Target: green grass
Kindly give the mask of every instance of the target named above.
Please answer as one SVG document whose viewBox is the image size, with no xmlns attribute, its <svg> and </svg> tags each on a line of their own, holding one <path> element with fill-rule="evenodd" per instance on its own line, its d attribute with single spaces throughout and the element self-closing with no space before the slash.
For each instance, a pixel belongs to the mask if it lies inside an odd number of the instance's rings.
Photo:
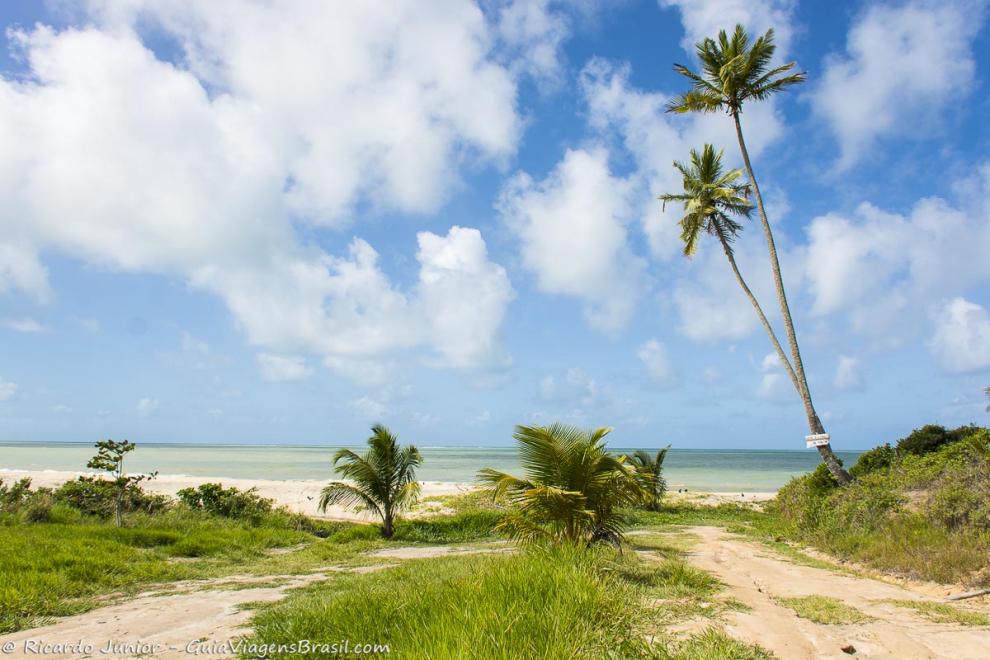
<svg viewBox="0 0 990 660">
<path fill-rule="evenodd" d="M 703 631 L 690 636 L 682 641 L 670 643 L 667 650 L 667 656 L 673 660 L 770 660 L 776 656 L 759 645 L 746 643 L 735 639 L 729 636 L 723 631 L 713 627 L 709 627 Z"/>
<path fill-rule="evenodd" d="M 394 657 L 469 658 L 565 658 L 648 657 L 651 653 L 641 632 L 649 612 L 637 606 L 643 587 L 614 569 L 616 557 L 607 550 L 562 547 L 549 550 L 533 549 L 514 555 L 456 557 L 406 562 L 399 567 L 371 574 L 337 576 L 327 582 L 302 589 L 285 600 L 262 610 L 255 618 L 254 644 L 284 644 L 301 638 L 328 644 L 341 640 L 388 645 Z"/>
<path fill-rule="evenodd" d="M 938 623 L 954 623 L 969 626 L 990 626 L 990 617 L 986 614 L 956 607 L 947 604 L 928 601 L 900 600 L 886 600 L 885 602 L 904 608 L 912 609 L 931 621 Z"/>
<path fill-rule="evenodd" d="M 99 521 L 82 521 L 74 524 L 18 523 L 0 526 L 0 633 L 25 627 L 40 618 L 73 614 L 93 607 L 100 596 L 128 592 L 141 585 L 185 579 L 209 577 L 242 570 L 249 563 L 262 561 L 269 550 L 317 540 L 313 535 L 289 529 L 263 526 L 253 527 L 207 516 L 172 512 L 154 516 L 133 516 L 122 529 Z"/>
<path fill-rule="evenodd" d="M 833 597 L 817 595 L 812 595 L 803 597 L 777 598 L 777 602 L 793 610 L 798 616 L 819 624 L 829 625 L 862 623 L 873 620 L 873 618 Z"/>
</svg>

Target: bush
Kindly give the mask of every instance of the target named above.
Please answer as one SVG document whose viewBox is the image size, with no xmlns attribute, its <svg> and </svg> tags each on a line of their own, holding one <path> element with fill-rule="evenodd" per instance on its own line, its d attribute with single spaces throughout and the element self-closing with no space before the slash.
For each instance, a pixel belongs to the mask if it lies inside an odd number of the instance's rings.
<svg viewBox="0 0 990 660">
<path fill-rule="evenodd" d="M 182 503 L 193 509 L 202 510 L 213 515 L 236 519 L 245 519 L 257 524 L 274 511 L 274 501 L 258 495 L 254 487 L 244 492 L 234 487 L 224 488 L 220 483 L 206 483 L 194 488 L 186 488 L 178 491 L 177 495 Z"/>
<path fill-rule="evenodd" d="M 921 455 L 932 452 L 946 445 L 962 441 L 983 429 L 974 425 L 968 425 L 949 430 L 940 425 L 930 424 L 915 430 L 897 443 L 897 453 L 902 454 L 910 454 Z"/>
<path fill-rule="evenodd" d="M 891 447 L 889 443 L 874 448 L 861 454 L 858 459 L 857 463 L 850 468 L 849 472 L 852 477 L 857 478 L 876 471 L 889 468 L 893 462 L 896 456 L 896 451 Z"/>
<path fill-rule="evenodd" d="M 864 454 L 851 471 L 856 478 L 850 486 L 836 487 L 824 467 L 789 482 L 767 506 L 779 532 L 817 546 L 839 556 L 924 579 L 940 581 L 963 581 L 977 586 L 990 582 L 990 431 L 969 426 L 947 431 L 933 424 L 919 429 L 902 441 L 896 451 L 885 445 Z"/>
<path fill-rule="evenodd" d="M 0 479 L 0 512 L 16 512 L 30 497 L 32 493 L 30 489 L 31 480 L 28 478 L 24 478 L 15 482 L 9 486 Z"/>
<path fill-rule="evenodd" d="M 54 492 L 54 501 L 75 508 L 84 514 L 105 518 L 113 516 L 116 491 L 112 482 L 100 478 L 83 476 L 64 484 Z M 164 495 L 147 493 L 135 485 L 126 490 L 122 503 L 122 510 L 127 513 L 140 512 L 152 514 L 162 512 L 170 506 L 172 500 Z"/>
</svg>

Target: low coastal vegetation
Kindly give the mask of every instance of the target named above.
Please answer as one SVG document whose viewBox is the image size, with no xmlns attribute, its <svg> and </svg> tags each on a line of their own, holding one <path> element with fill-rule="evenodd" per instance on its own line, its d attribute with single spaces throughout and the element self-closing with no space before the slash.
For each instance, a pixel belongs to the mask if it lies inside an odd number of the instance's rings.
<svg viewBox="0 0 990 660">
<path fill-rule="evenodd" d="M 483 487 L 463 495 L 424 499 L 412 515 L 393 518 L 390 539 L 381 525 L 313 519 L 284 509 L 254 492 L 209 483 L 179 491 L 177 499 L 145 492 L 136 481 L 119 493 L 111 479 L 80 477 L 54 489 L 33 489 L 27 480 L 0 484 L 0 632 L 16 630 L 179 580 L 220 579 L 233 574 L 267 577 L 324 572 L 318 581 L 288 592 L 281 602 L 256 605 L 251 643 L 276 644 L 302 639 L 330 643 L 344 638 L 430 652 L 430 657 L 548 657 L 771 658 L 765 650 L 731 638 L 721 628 L 726 616 L 747 607 L 730 597 L 716 577 L 690 563 L 687 553 L 699 539 L 677 532 L 688 525 L 716 525 L 764 542 L 802 564 L 837 569 L 830 559 L 801 550 L 801 544 L 881 569 L 921 578 L 987 585 L 990 435 L 985 428 L 925 426 L 897 442 L 865 452 L 849 470 L 855 481 L 841 487 L 824 466 L 792 481 L 765 507 L 734 505 L 705 506 L 663 499 L 665 450 L 631 457 L 609 453 L 605 440 L 608 429 L 589 431 L 554 425 L 517 428 L 523 477 L 485 469 L 480 476 Z M 414 448 L 399 446 L 387 429 L 375 427 L 367 455 L 347 455 L 338 463 L 366 462 L 365 505 L 370 509 L 403 488 L 416 493 Z M 856 625 L 869 617 L 829 595 L 776 599 L 777 603 L 816 623 Z M 979 612 L 937 603 L 904 600 L 889 603 L 934 620 L 979 626 L 990 624 Z M 392 511 L 415 506 L 412 494 Z M 387 554 L 419 548 L 409 556 Z"/>
<path fill-rule="evenodd" d="M 821 549 L 840 558 L 926 580 L 963 583 L 975 586 L 990 586 L 990 434 L 986 429 L 969 426 L 949 430 L 935 424 L 922 427 L 892 445 L 884 444 L 861 455 L 850 471 L 855 481 L 841 488 L 823 466 L 787 484 L 767 507 L 767 514 L 775 524 L 776 533 Z"/>
</svg>

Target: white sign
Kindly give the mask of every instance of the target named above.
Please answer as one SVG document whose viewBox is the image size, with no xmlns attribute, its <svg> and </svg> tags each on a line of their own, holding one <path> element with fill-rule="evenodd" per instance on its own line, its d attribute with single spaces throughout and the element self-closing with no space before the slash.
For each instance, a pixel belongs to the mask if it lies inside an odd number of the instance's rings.
<svg viewBox="0 0 990 660">
<path fill-rule="evenodd" d="M 806 436 L 806 448 L 812 448 L 829 444 L 830 438 L 829 433 L 822 433 L 820 434 L 814 434 Z"/>
</svg>

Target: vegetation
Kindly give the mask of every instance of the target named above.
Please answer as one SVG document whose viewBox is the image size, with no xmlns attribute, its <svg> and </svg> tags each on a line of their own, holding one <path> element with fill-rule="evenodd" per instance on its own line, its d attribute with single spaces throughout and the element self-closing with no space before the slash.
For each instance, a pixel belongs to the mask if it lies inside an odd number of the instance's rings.
<svg viewBox="0 0 990 660">
<path fill-rule="evenodd" d="M 775 599 L 781 604 L 795 611 L 799 617 L 807 619 L 815 623 L 827 625 L 864 623 L 873 619 L 869 616 L 833 597 L 816 595 L 802 597 L 782 598 Z"/>
<path fill-rule="evenodd" d="M 120 442 L 109 439 L 95 443 L 99 452 L 87 463 L 87 467 L 109 472 L 112 478 L 110 483 L 114 492 L 113 505 L 115 521 L 118 528 L 122 525 L 122 516 L 124 509 L 123 501 L 129 492 L 136 488 L 141 481 L 154 478 L 157 473 L 153 473 L 145 475 L 127 475 L 124 471 L 123 464 L 126 454 L 134 450 L 137 446 L 126 439 Z"/>
<path fill-rule="evenodd" d="M 54 502 L 66 505 L 84 514 L 104 518 L 117 517 L 118 509 L 121 515 L 139 512 L 154 514 L 165 510 L 172 505 L 172 500 L 168 496 L 149 493 L 134 485 L 120 491 L 112 481 L 100 478 L 81 476 L 74 480 L 67 481 L 54 491 L 52 495 Z"/>
<path fill-rule="evenodd" d="M 807 76 L 802 72 L 793 72 L 794 62 L 770 68 L 775 48 L 772 28 L 752 42 L 742 25 L 737 25 L 731 37 L 723 29 L 717 39 L 707 38 L 695 45 L 702 71 L 698 73 L 683 65 L 675 64 L 674 70 L 691 81 L 691 90 L 671 101 L 666 109 L 672 113 L 725 111 L 733 118 L 738 144 L 765 237 L 778 301 L 784 324 L 790 352 L 790 360 L 780 351 L 772 329 L 768 329 L 780 360 L 803 402 L 811 434 L 824 433 L 824 427 L 814 407 L 784 286 L 773 234 L 745 142 L 741 121 L 742 108 L 748 101 L 761 101 L 804 81 Z M 821 456 L 838 483 L 847 483 L 850 479 L 828 444 L 817 447 Z M 764 321 L 765 329 L 770 325 Z"/>
<path fill-rule="evenodd" d="M 817 546 L 832 554 L 883 569 L 941 582 L 962 582 L 978 585 L 990 585 L 990 431 L 966 427 L 936 434 L 926 427 L 897 442 L 897 451 L 885 445 L 863 454 L 851 471 L 858 479 L 843 489 L 821 465 L 816 471 L 792 480 L 766 508 L 781 534 Z M 950 437 L 950 442 L 930 442 L 931 437 Z"/>
<path fill-rule="evenodd" d="M 420 484 L 415 478 L 415 469 L 423 462 L 417 447 L 411 445 L 400 447 L 395 436 L 385 427 L 379 424 L 372 427 L 372 435 L 368 440 L 369 450 L 363 457 L 348 449 L 341 449 L 334 455 L 334 464 L 337 472 L 352 482 L 332 482 L 322 489 L 319 507 L 322 512 L 330 505 L 339 504 L 350 505 L 359 504 L 374 512 L 383 521 L 382 536 L 390 539 L 393 535 L 396 515 L 414 504 L 420 492 Z"/>
<path fill-rule="evenodd" d="M 635 469 L 622 458 L 608 453 L 604 440 L 611 428 L 599 428 L 590 432 L 566 425 L 555 424 L 548 427 L 517 426 L 514 435 L 519 445 L 520 462 L 527 477 L 520 478 L 492 469 L 483 469 L 478 478 L 490 487 L 493 499 L 504 498 L 519 510 L 502 518 L 495 529 L 517 539 L 527 541 L 607 542 L 617 544 L 621 539 L 625 520 L 619 508 L 643 502 L 646 496 Z"/>
<path fill-rule="evenodd" d="M 274 508 L 274 501 L 270 499 L 259 496 L 254 488 L 244 491 L 233 487 L 225 488 L 220 483 L 206 483 L 194 488 L 187 488 L 179 490 L 177 494 L 179 501 L 191 509 L 204 511 L 211 514 L 229 518 L 246 519 L 256 522 L 272 512 Z"/>
<path fill-rule="evenodd" d="M 0 632 L 8 632 L 30 626 L 37 618 L 75 614 L 97 605 L 96 597 L 109 593 L 127 591 L 145 584 L 243 571 L 247 561 L 261 559 L 269 549 L 294 545 L 316 537 L 281 526 L 280 521 L 258 526 L 246 527 L 242 524 L 179 509 L 153 515 L 135 514 L 127 519 L 127 526 L 116 527 L 65 506 L 74 516 L 63 515 L 51 522 L 27 524 L 10 514 L 0 518 L 0 573 L 4 578 L 0 594 Z M 189 561 L 176 562 L 178 557 Z"/>
<path fill-rule="evenodd" d="M 645 494 L 644 502 L 647 509 L 653 511 L 660 511 L 663 498 L 667 489 L 667 483 L 663 475 L 663 464 L 670 446 L 660 449 L 654 456 L 644 450 L 638 450 L 630 458 Z"/>
<path fill-rule="evenodd" d="M 990 616 L 981 612 L 967 610 L 942 603 L 927 601 L 903 600 L 890 600 L 884 601 L 896 606 L 916 611 L 924 617 L 936 623 L 954 623 L 969 626 L 990 626 Z"/>
</svg>

